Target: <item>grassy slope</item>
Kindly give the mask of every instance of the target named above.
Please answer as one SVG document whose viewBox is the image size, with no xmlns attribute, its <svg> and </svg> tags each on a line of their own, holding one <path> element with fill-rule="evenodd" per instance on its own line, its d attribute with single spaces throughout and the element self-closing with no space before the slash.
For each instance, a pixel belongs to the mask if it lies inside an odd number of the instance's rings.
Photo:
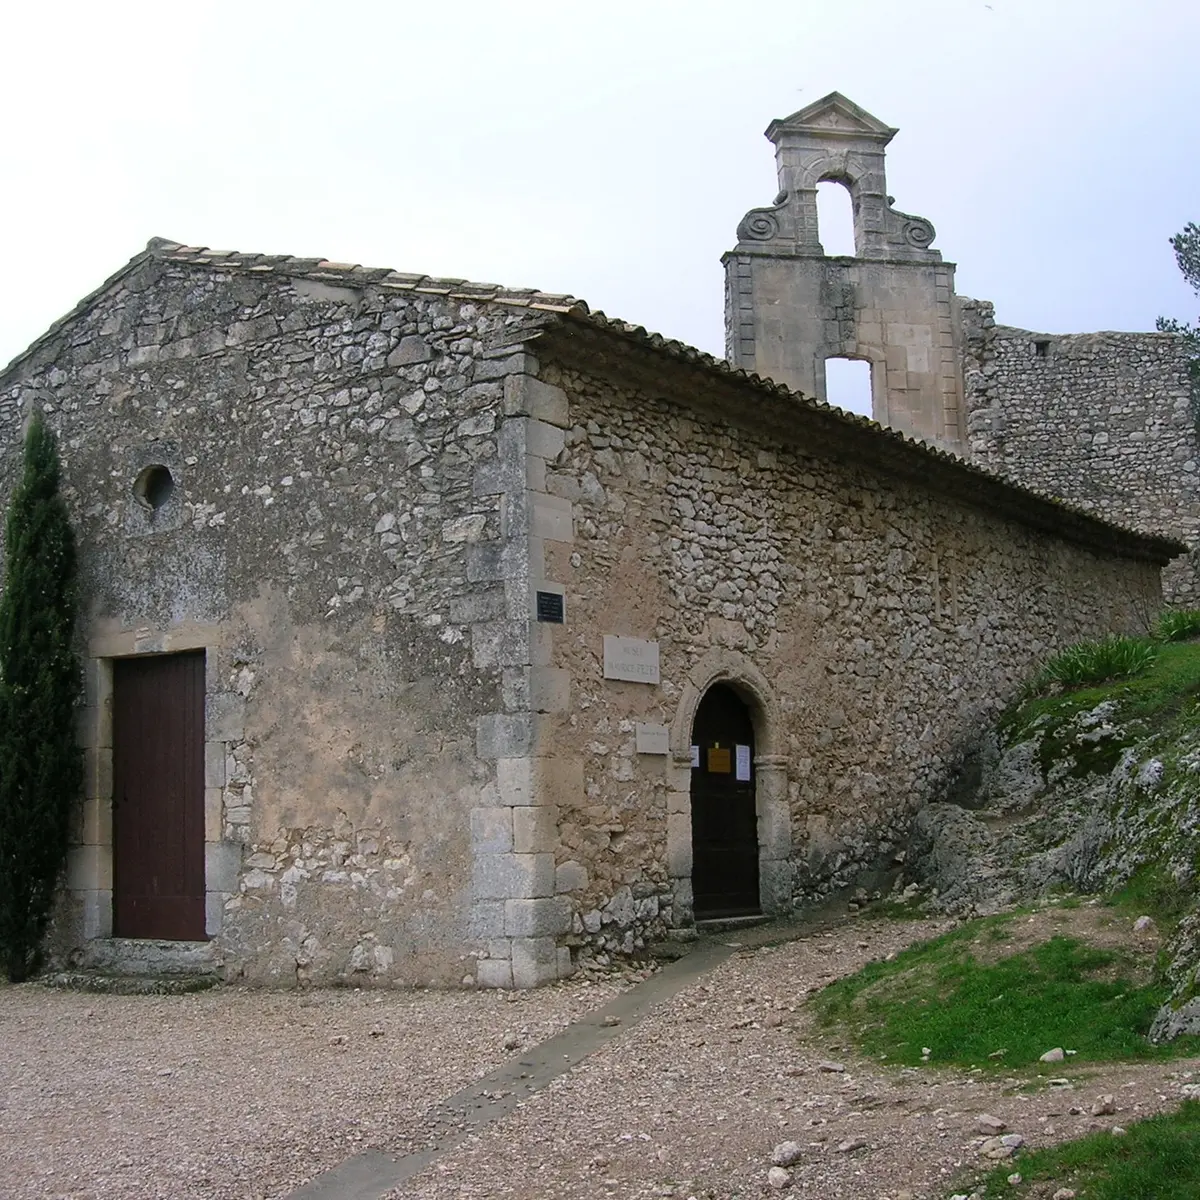
<svg viewBox="0 0 1200 1200">
<path fill-rule="evenodd" d="M 1011 1069 L 1036 1064 L 1041 1054 L 1055 1046 L 1076 1050 L 1071 1062 L 1168 1058 L 1197 1052 L 1200 1039 L 1186 1038 L 1158 1047 L 1144 1037 L 1157 1010 L 1169 993 L 1164 983 L 1132 983 L 1136 965 L 1116 951 L 1099 949 L 1060 935 L 1020 953 L 1002 954 L 1011 915 L 970 922 L 947 934 L 904 951 L 890 962 L 874 962 L 854 975 L 831 984 L 814 999 L 822 1022 L 843 1026 L 867 1053 L 898 1065 L 937 1064 Z"/>
<path fill-rule="evenodd" d="M 1009 1196 L 1016 1200 L 1029 1194 L 1051 1195 L 1044 1187 L 1031 1191 L 1040 1184 L 1070 1188 L 1087 1200 L 1193 1200 L 1200 1195 L 1200 1101 L 1186 1100 L 1178 1110 L 1129 1125 L 1124 1136 L 1118 1137 L 1106 1130 L 1078 1140 L 1028 1154 L 994 1169 L 977 1189 L 985 1197 Z M 1015 1171 L 1023 1178 L 1019 1185 L 1008 1184 L 1007 1179 Z"/>
</svg>

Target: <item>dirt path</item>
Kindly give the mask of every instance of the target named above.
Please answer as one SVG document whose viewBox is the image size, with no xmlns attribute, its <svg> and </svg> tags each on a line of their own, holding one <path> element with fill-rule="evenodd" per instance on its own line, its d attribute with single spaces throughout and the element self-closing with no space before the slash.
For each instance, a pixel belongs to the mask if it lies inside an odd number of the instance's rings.
<svg viewBox="0 0 1200 1200">
<path fill-rule="evenodd" d="M 935 930 L 934 923 L 860 921 L 829 935 L 736 953 L 615 1035 L 569 1071 L 441 1155 L 391 1194 L 398 1199 L 537 1197 L 743 1197 L 764 1195 L 772 1146 L 790 1138 L 804 1148 L 787 1195 L 875 1200 L 938 1196 L 962 1164 L 979 1162 L 976 1117 L 989 1111 L 1035 1146 L 1176 1105 L 1200 1062 L 1070 1071 L 1071 1087 L 1017 1093 L 1006 1077 L 967 1072 L 887 1070 L 858 1057 L 813 1026 L 802 1004 L 808 991 Z M 401 1157 L 436 1143 L 448 1114 L 437 1103 L 611 1001 L 621 989 L 616 982 L 596 986 L 577 983 L 509 997 L 494 993 L 358 993 L 274 994 L 234 991 L 179 997 L 113 997 L 52 993 L 33 985 L 0 990 L 0 1196 L 26 1198 L 250 1200 L 279 1197 L 366 1148 Z M 1115 1097 L 1116 1113 L 1092 1118 L 1092 1103 L 1107 1092 Z M 845 1071 L 822 1070 L 825 1060 L 838 1060 Z"/>
</svg>

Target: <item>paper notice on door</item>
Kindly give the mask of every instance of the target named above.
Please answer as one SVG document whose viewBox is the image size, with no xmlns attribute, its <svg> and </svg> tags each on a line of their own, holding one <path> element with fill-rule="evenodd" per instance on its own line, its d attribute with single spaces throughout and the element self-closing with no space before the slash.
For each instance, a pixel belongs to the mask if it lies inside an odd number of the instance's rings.
<svg viewBox="0 0 1200 1200">
<path fill-rule="evenodd" d="M 707 749 L 707 769 L 709 773 L 727 774 L 731 772 L 732 766 L 730 748 L 714 746 Z"/>
<path fill-rule="evenodd" d="M 701 765 L 701 757 L 699 745 L 693 745 L 690 747 L 691 753 L 691 766 L 698 769 Z"/>
<path fill-rule="evenodd" d="M 751 780 L 751 763 L 750 746 L 738 744 L 736 748 L 736 781 L 747 782 Z"/>
</svg>

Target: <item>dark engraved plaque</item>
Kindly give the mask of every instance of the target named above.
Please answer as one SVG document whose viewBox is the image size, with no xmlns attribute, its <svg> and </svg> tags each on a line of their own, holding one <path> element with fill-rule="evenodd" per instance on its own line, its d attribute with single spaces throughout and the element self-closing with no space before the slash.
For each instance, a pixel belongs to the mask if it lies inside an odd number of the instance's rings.
<svg viewBox="0 0 1200 1200">
<path fill-rule="evenodd" d="M 536 616 L 538 621 L 554 623 L 564 623 L 565 617 L 565 602 L 563 594 L 551 592 L 539 591 L 536 594 Z"/>
</svg>

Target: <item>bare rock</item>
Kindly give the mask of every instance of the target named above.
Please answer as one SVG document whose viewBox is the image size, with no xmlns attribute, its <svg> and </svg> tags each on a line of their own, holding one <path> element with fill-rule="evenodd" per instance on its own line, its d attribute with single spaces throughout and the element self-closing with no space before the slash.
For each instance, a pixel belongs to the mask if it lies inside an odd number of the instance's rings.
<svg viewBox="0 0 1200 1200">
<path fill-rule="evenodd" d="M 988 1113 L 982 1113 L 976 1119 L 976 1127 L 978 1132 L 987 1136 L 992 1137 L 1003 1134 L 1008 1128 L 1007 1123 Z"/>
<path fill-rule="evenodd" d="M 1092 1116 L 1111 1115 L 1117 1111 L 1115 1103 L 1115 1097 L 1111 1094 L 1105 1094 L 1098 1098 L 1091 1106 L 1090 1112 Z"/>
<path fill-rule="evenodd" d="M 1007 1134 L 1002 1136 L 987 1138 L 979 1147 L 980 1154 L 987 1158 L 999 1161 L 1013 1157 L 1017 1151 L 1024 1143 L 1023 1137 L 1018 1134 Z"/>
<path fill-rule="evenodd" d="M 1065 1060 L 1065 1051 L 1060 1047 L 1056 1047 L 1044 1053 L 1040 1057 L 1040 1061 L 1047 1063 L 1060 1062 Z"/>
<path fill-rule="evenodd" d="M 772 1166 L 768 1172 L 767 1181 L 770 1187 L 777 1190 L 782 1190 L 790 1186 L 792 1182 L 792 1173 L 780 1166 Z"/>
<path fill-rule="evenodd" d="M 818 1063 L 818 1071 L 826 1073 L 844 1073 L 846 1069 L 844 1064 L 834 1061 L 826 1060 Z"/>
<path fill-rule="evenodd" d="M 1053 1194 L 1052 1200 L 1076 1200 L 1077 1192 L 1073 1189 L 1064 1187 L 1056 1190 Z"/>
<path fill-rule="evenodd" d="M 1138 934 L 1156 931 L 1156 924 L 1153 918 L 1147 915 L 1142 915 L 1137 918 L 1133 925 L 1133 931 Z"/>
<path fill-rule="evenodd" d="M 777 1167 L 788 1167 L 793 1165 L 801 1159 L 803 1151 L 799 1143 L 790 1140 L 779 1143 L 775 1146 L 771 1155 L 771 1162 Z"/>
<path fill-rule="evenodd" d="M 852 1153 L 856 1151 L 867 1147 L 868 1143 L 866 1139 L 861 1137 L 854 1137 L 841 1142 L 837 1147 L 837 1153 Z"/>
</svg>

